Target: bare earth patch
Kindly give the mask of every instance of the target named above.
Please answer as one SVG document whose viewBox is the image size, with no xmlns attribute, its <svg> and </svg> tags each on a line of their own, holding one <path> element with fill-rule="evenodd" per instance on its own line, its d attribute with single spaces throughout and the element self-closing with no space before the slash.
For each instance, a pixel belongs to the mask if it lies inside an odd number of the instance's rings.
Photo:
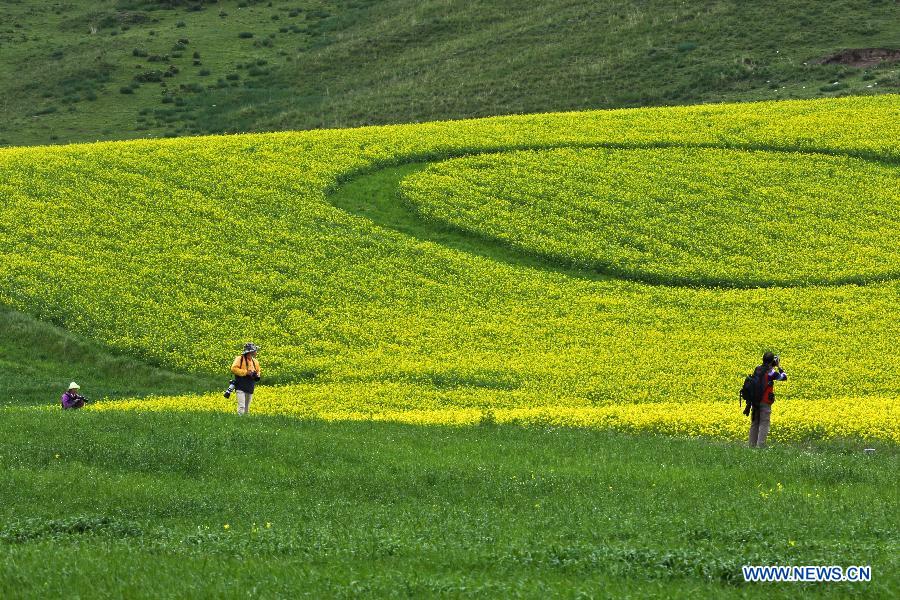
<svg viewBox="0 0 900 600">
<path fill-rule="evenodd" d="M 859 48 L 855 49 L 846 49 L 825 57 L 820 60 L 820 64 L 842 64 L 855 67 L 867 67 L 875 65 L 881 62 L 895 62 L 900 61 L 900 49 L 876 48 Z"/>
</svg>

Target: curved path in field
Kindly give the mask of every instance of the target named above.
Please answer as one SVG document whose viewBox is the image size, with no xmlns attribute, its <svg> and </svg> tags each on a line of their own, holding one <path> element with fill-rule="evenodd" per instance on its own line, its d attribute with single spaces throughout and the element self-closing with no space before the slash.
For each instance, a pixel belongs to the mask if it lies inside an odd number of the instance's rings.
<svg viewBox="0 0 900 600">
<path fill-rule="evenodd" d="M 504 154 L 527 150 L 592 149 L 634 150 L 641 149 L 713 149 L 780 153 L 785 154 L 795 152 L 789 149 L 754 145 L 736 146 L 674 144 L 563 144 L 526 146 L 500 150 L 452 153 L 430 161 L 418 161 L 414 158 L 405 163 L 384 165 L 362 172 L 350 174 L 327 194 L 327 201 L 338 209 L 370 220 L 381 227 L 428 242 L 511 265 L 559 273 L 576 278 L 595 281 L 617 279 L 658 286 L 690 288 L 716 288 L 739 289 L 773 288 L 832 287 L 847 285 L 867 285 L 900 280 L 900 273 L 849 276 L 815 284 L 778 282 L 746 284 L 725 280 L 709 285 L 686 280 L 662 281 L 657 277 L 622 270 L 613 265 L 580 266 L 552 256 L 515 247 L 502 240 L 448 223 L 428 221 L 400 197 L 400 184 L 405 178 L 434 164 L 457 158 Z M 804 155 L 843 156 L 889 166 L 898 166 L 896 161 L 886 157 L 848 152 L 802 149 Z"/>
</svg>

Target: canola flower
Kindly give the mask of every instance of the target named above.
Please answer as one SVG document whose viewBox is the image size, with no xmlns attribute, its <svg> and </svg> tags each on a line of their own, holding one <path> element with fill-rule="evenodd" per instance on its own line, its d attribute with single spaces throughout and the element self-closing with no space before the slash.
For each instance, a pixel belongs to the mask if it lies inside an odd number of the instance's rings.
<svg viewBox="0 0 900 600">
<path fill-rule="evenodd" d="M 748 419 L 739 417 L 736 404 L 720 402 L 693 402 L 687 405 L 677 402 L 630 403 L 591 406 L 576 399 L 551 399 L 519 396 L 505 408 L 498 408 L 497 397 L 506 393 L 480 391 L 468 393 L 463 401 L 451 393 L 437 393 L 412 384 L 387 384 L 368 388 L 363 395 L 358 386 L 347 384 L 322 385 L 307 384 L 261 388 L 254 402 L 254 414 L 283 415 L 332 421 L 355 420 L 389 421 L 417 425 L 441 425 L 464 426 L 492 423 L 534 426 L 562 426 L 615 429 L 620 431 L 739 440 L 745 439 Z M 788 441 L 819 439 L 866 439 L 900 443 L 900 397 L 885 398 L 838 398 L 829 400 L 829 407 L 815 400 L 776 401 L 776 418 L 771 434 L 774 439 Z M 185 396 L 98 402 L 87 409 L 105 411 L 112 410 L 234 412 L 234 406 L 219 395 Z M 775 491 L 784 491 L 779 483 Z"/>
<path fill-rule="evenodd" d="M 566 263 L 641 280 L 677 284 L 699 284 L 749 287 L 860 282 L 894 278 L 900 271 L 900 229 L 889 226 L 900 221 L 897 167 L 845 156 L 697 148 L 632 149 L 566 149 L 527 151 L 461 158 L 439 163 L 403 181 L 404 196 L 424 217 L 502 240 L 513 246 Z"/>
<path fill-rule="evenodd" d="M 780 388 L 772 435 L 897 439 L 896 396 L 900 370 L 900 285 L 896 277 L 896 179 L 900 157 L 900 96 L 551 114 L 359 129 L 0 149 L 0 302 L 118 350 L 178 370 L 226 374 L 233 353 L 249 338 L 261 345 L 267 383 L 316 382 L 261 389 L 253 411 L 332 419 L 386 419 L 417 423 L 468 424 L 484 421 L 561 424 L 730 438 L 742 437 L 746 422 L 737 411 L 737 388 L 765 349 L 779 350 L 792 379 Z M 491 236 L 514 231 L 522 247 L 547 242 L 557 259 L 597 260 L 603 248 L 627 254 L 616 266 L 656 273 L 666 286 L 612 277 L 578 278 L 554 269 L 503 263 L 484 253 L 466 252 L 383 227 L 330 205 L 328 196 L 348 178 L 414 160 L 440 163 L 406 182 L 428 193 L 417 206 L 441 206 L 428 181 L 486 164 L 483 197 L 529 198 L 533 205 L 492 213 L 492 220 L 465 225 L 472 230 L 497 225 Z M 698 218 L 695 238 L 706 244 L 701 254 L 682 243 L 693 225 L 638 203 L 598 245 L 590 246 L 579 190 L 598 190 L 578 174 L 604 173 L 643 188 L 648 156 L 657 162 L 656 188 L 676 181 L 731 193 L 719 213 Z M 770 169 L 787 183 L 794 167 L 807 178 L 796 183 L 800 206 L 778 196 L 781 213 L 799 217 L 797 234 L 785 227 L 772 248 L 809 246 L 810 252 L 783 257 L 792 267 L 767 273 L 769 288 L 725 289 L 679 284 L 762 277 L 740 269 L 748 250 L 718 230 L 734 210 L 751 210 L 738 192 L 744 179 L 750 197 L 762 203 L 764 174 L 727 175 L 727 168 Z M 96 409 L 232 410 L 218 395 L 101 403 Z M 663 253 L 642 251 L 644 225 L 658 232 L 672 225 Z M 459 198 L 452 220 L 471 211 L 459 191 L 471 187 L 471 176 L 443 190 Z M 834 194 L 820 193 L 812 178 L 817 172 L 839 184 Z M 550 167 L 535 175 L 527 149 Z M 775 160 L 776 152 L 805 153 L 793 162 Z M 557 214 L 553 198 L 563 198 L 571 210 Z M 529 229 L 549 234 L 537 242 L 527 237 Z M 840 283 L 857 275 L 866 277 L 865 285 Z M 840 241 L 838 257 L 823 240 Z M 529 193 L 539 182 L 547 193 Z M 565 165 L 567 153 L 582 160 Z M 849 194 L 857 183 L 866 194 Z"/>
</svg>

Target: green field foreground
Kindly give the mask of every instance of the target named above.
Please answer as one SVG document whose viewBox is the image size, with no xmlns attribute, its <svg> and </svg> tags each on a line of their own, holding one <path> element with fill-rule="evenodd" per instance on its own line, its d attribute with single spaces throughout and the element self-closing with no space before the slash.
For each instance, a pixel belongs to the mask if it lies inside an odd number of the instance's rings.
<svg viewBox="0 0 900 600">
<path fill-rule="evenodd" d="M 650 436 L 631 436 L 587 430 L 493 426 L 454 428 L 365 423 L 327 423 L 280 417 L 155 413 L 83 413 L 5 409 L 0 426 L 3 471 L 0 487 L 0 593 L 5 597 L 537 597 L 834 597 L 890 597 L 898 591 L 898 453 L 884 451 L 872 456 L 835 447 L 786 447 L 755 454 L 737 445 Z M 872 565 L 872 582 L 863 584 L 744 584 L 739 567 L 745 564 L 809 564 Z"/>
</svg>

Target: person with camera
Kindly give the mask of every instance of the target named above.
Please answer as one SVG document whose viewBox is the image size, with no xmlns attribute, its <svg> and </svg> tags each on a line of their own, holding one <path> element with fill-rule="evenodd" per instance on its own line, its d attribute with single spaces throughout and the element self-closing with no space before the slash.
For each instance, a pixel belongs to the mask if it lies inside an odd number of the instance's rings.
<svg viewBox="0 0 900 600">
<path fill-rule="evenodd" d="M 73 381 L 70 384 L 66 392 L 62 395 L 61 400 L 62 407 L 64 410 L 77 409 L 82 408 L 87 400 L 85 397 L 78 394 L 80 387 L 77 383 Z"/>
<path fill-rule="evenodd" d="M 234 375 L 234 386 L 237 398 L 237 411 L 240 416 L 247 413 L 252 399 L 256 384 L 261 378 L 261 372 L 259 363 L 256 358 L 259 347 L 249 341 L 244 347 L 242 354 L 236 357 L 232 364 L 231 371 Z"/>
<path fill-rule="evenodd" d="M 753 407 L 749 437 L 749 447 L 754 448 L 764 448 L 766 439 L 770 428 L 771 407 L 775 400 L 774 391 L 774 381 L 787 381 L 787 375 L 780 365 L 780 357 L 771 352 L 766 352 L 763 357 L 763 363 L 754 370 L 753 377 L 760 379 L 762 392 L 758 405 Z"/>
</svg>

